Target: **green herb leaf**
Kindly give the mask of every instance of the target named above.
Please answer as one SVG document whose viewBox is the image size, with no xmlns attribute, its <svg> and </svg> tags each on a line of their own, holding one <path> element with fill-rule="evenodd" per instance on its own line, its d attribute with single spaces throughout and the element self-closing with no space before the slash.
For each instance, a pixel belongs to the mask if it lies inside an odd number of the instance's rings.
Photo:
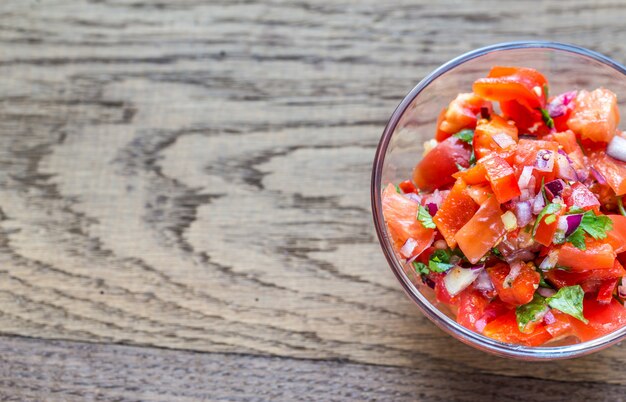
<svg viewBox="0 0 626 402">
<path fill-rule="evenodd" d="M 443 249 L 439 249 L 434 251 L 430 257 L 428 266 L 431 271 L 436 272 L 445 272 L 452 268 L 455 265 L 450 264 L 450 260 L 451 254 L 448 250 Z"/>
<path fill-rule="evenodd" d="M 570 207 L 568 213 L 567 211 L 567 215 L 578 214 L 583 213 L 585 212 L 583 208 L 575 206 L 571 206 L 573 207 Z"/>
<path fill-rule="evenodd" d="M 547 298 L 547 302 L 549 306 L 562 312 L 570 315 L 587 324 L 588 320 L 583 316 L 583 302 L 584 292 L 580 285 L 574 285 L 576 286 L 562 287 L 557 293 L 551 297 Z"/>
<path fill-rule="evenodd" d="M 465 168 L 461 165 L 459 163 L 455 162 L 456 167 L 459 172 L 462 172 L 466 170 L 466 168 Z"/>
<path fill-rule="evenodd" d="M 436 249 L 431 255 L 429 260 L 434 261 L 440 263 L 449 263 L 452 253 L 446 249 Z"/>
<path fill-rule="evenodd" d="M 535 293 L 532 300 L 528 303 L 524 305 L 518 306 L 516 309 L 516 316 L 518 327 L 521 332 L 526 332 L 528 324 L 535 322 L 543 318 L 543 314 L 547 309 L 546 299 L 539 294 Z"/>
<path fill-rule="evenodd" d="M 554 128 L 554 122 L 553 120 L 546 109 L 540 109 L 541 114 L 544 122 L 550 129 Z"/>
<path fill-rule="evenodd" d="M 437 262 L 430 260 L 428 266 L 431 271 L 442 273 L 440 272 L 445 272 L 451 269 L 454 265 L 452 264 Z"/>
<path fill-rule="evenodd" d="M 580 226 L 582 229 L 592 237 L 597 240 L 603 239 L 607 237 L 607 232 L 611 230 L 613 226 L 612 221 L 608 216 L 604 215 L 597 215 L 592 211 L 587 211 L 583 216 Z"/>
<path fill-rule="evenodd" d="M 619 196 L 618 198 L 617 196 L 617 203 L 619 211 L 621 215 L 626 216 L 626 211 L 623 204 L 623 199 L 622 201 L 623 196 Z"/>
<path fill-rule="evenodd" d="M 398 185 L 395 185 L 395 186 L 397 193 L 402 194 L 404 193 L 402 191 Z"/>
<path fill-rule="evenodd" d="M 542 196 L 546 205 L 549 203 L 545 188 L 545 177 L 542 177 L 541 185 L 540 187 L 540 191 L 542 194 Z"/>
<path fill-rule="evenodd" d="M 541 222 L 546 215 L 553 214 L 557 212 L 561 209 L 561 204 L 555 203 L 550 203 L 545 206 L 539 214 L 535 222 L 533 227 L 532 234 L 534 237 L 536 234 L 536 232 L 540 222 Z"/>
<path fill-rule="evenodd" d="M 549 95 L 549 89 L 547 84 L 543 84 L 543 92 L 546 102 L 548 101 Z"/>
<path fill-rule="evenodd" d="M 545 278 L 543 272 L 540 271 L 540 279 L 539 286 L 544 288 L 548 288 L 551 289 L 552 287 L 550 284 L 545 281 Z"/>
<path fill-rule="evenodd" d="M 501 259 L 503 257 L 500 251 L 495 247 L 491 249 L 491 253 L 495 256 Z"/>
<path fill-rule="evenodd" d="M 586 250 L 586 248 L 584 232 L 580 226 L 569 236 L 568 236 L 566 240 L 576 247 L 580 249 L 581 250 Z"/>
<path fill-rule="evenodd" d="M 435 229 L 436 227 L 435 223 L 433 222 L 432 217 L 428 211 L 424 206 L 420 205 L 418 209 L 417 220 L 426 228 L 431 229 Z"/>
<path fill-rule="evenodd" d="M 474 131 L 470 129 L 465 129 L 453 135 L 454 137 L 458 138 L 462 141 L 467 143 L 471 145 L 473 142 L 474 135 Z"/>
<path fill-rule="evenodd" d="M 427 265 L 421 262 L 415 261 L 413 261 L 412 264 L 416 272 L 421 275 L 426 275 L 430 273 L 430 271 Z"/>
</svg>

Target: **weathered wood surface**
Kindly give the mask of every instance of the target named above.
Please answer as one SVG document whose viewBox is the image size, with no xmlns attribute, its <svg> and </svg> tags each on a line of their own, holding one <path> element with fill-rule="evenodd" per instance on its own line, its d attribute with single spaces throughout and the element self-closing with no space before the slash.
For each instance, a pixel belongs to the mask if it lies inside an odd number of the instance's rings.
<svg viewBox="0 0 626 402">
<path fill-rule="evenodd" d="M 626 363 L 626 348 L 618 346 L 585 359 L 532 365 L 489 357 L 452 340 L 430 324 L 402 294 L 379 249 L 372 226 L 369 205 L 369 173 L 375 147 L 387 117 L 407 91 L 430 70 L 450 58 L 478 46 L 509 40 L 539 38 L 572 42 L 598 50 L 624 62 L 626 3 L 607 1 L 538 2 L 532 1 L 297 1 L 33 1 L 3 0 L 0 6 L 0 332 L 5 335 L 151 346 L 200 351 L 348 361 L 486 377 L 497 375 L 626 385 L 621 369 Z M 439 390 L 450 386 L 444 379 L 431 385 Z"/>
<path fill-rule="evenodd" d="M 98 400 L 135 401 L 139 400 L 170 401 L 228 400 L 233 401 L 283 401 L 306 400 L 364 401 L 375 400 L 409 401 L 422 400 L 449 402 L 454 401 L 513 401 L 526 402 L 530 400 L 553 401 L 587 400 L 612 402 L 624 400 L 622 386 L 588 382 L 580 383 L 575 399 L 571 399 L 572 389 L 571 383 L 522 377 L 517 378 L 437 369 L 386 367 L 328 361 L 300 360 L 286 358 L 212 353 L 208 354 L 123 346 L 9 338 L 4 338 L 0 345 L 0 394 L 10 396 L 1 400 L 54 400 L 73 401 Z"/>
</svg>

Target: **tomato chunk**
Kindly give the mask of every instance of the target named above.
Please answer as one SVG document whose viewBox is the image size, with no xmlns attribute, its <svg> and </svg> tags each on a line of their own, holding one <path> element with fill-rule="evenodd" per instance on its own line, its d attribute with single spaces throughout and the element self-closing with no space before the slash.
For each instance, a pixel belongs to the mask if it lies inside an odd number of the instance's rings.
<svg viewBox="0 0 626 402">
<path fill-rule="evenodd" d="M 576 98 L 574 108 L 567 122 L 568 127 L 582 139 L 588 139 L 592 141 L 608 143 L 613 137 L 620 119 L 617 103 L 617 96 L 612 92 L 604 88 L 600 88 L 590 92 L 583 90 L 579 92 Z"/>
<path fill-rule="evenodd" d="M 552 134 L 554 140 L 560 144 L 565 152 L 569 154 L 579 148 L 575 134 L 571 130 L 567 130 L 562 132 L 556 132 Z"/>
<path fill-rule="evenodd" d="M 609 304 L 613 297 L 613 293 L 617 285 L 618 279 L 616 278 L 614 279 L 610 279 L 602 281 L 599 288 L 596 300 L 600 303 L 605 304 Z"/>
<path fill-rule="evenodd" d="M 459 165 L 465 168 L 469 167 L 469 161 L 471 153 L 470 147 L 465 143 L 455 137 L 450 137 L 439 144 L 424 156 L 424 157 L 416 166 L 413 173 L 413 181 L 422 191 L 431 191 L 442 188 L 454 183 L 455 179 L 451 176 L 458 171 Z"/>
<path fill-rule="evenodd" d="M 446 241 L 450 248 L 456 247 L 457 242 L 455 238 L 456 233 L 470 220 L 479 207 L 466 191 L 466 185 L 462 179 L 458 179 L 448 195 L 444 200 L 441 206 L 438 210 L 433 219 L 434 222 Z"/>
<path fill-rule="evenodd" d="M 613 221 L 613 226 L 612 230 L 608 232 L 608 236 L 607 241 L 613 247 L 614 251 L 618 254 L 626 251 L 626 217 L 621 215 L 606 215 Z"/>
<path fill-rule="evenodd" d="M 475 263 L 489 251 L 506 232 L 504 225 L 501 218 L 502 212 L 499 204 L 495 197 L 489 197 L 480 207 L 471 219 L 456 233 L 454 237 L 459 247 L 470 262 Z"/>
<path fill-rule="evenodd" d="M 572 191 L 570 195 L 564 199 L 568 206 L 577 206 L 587 211 L 590 210 L 594 210 L 598 211 L 600 206 L 600 202 L 594 193 L 589 190 L 585 185 L 579 182 L 575 182 L 571 187 Z"/>
<path fill-rule="evenodd" d="M 503 302 L 515 305 L 521 305 L 529 303 L 533 298 L 535 291 L 538 287 L 541 275 L 527 264 L 519 263 L 521 267 L 519 273 L 511 283 L 507 283 L 507 277 L 512 269 L 506 264 L 498 264 L 495 266 L 487 269 L 489 275 L 495 287 L 499 297 Z"/>
<path fill-rule="evenodd" d="M 558 218 L 563 214 L 564 210 L 562 209 L 557 212 L 553 214 L 556 218 L 550 224 L 547 221 L 551 215 L 544 216 L 538 225 L 536 232 L 534 237 L 535 241 L 547 247 L 551 244 L 558 227 Z"/>
<path fill-rule="evenodd" d="M 555 322 L 546 325 L 547 332 L 551 335 L 553 339 L 561 338 L 573 335 L 573 328 L 571 322 L 572 317 L 555 309 L 552 309 L 551 312 L 555 320 Z"/>
<path fill-rule="evenodd" d="M 484 329 L 483 334 L 493 339 L 506 343 L 520 344 L 526 346 L 538 346 L 543 344 L 552 338 L 551 334 L 547 331 L 546 326 L 542 323 L 538 324 L 530 333 L 523 333 L 519 330 L 516 318 L 515 310 L 510 311 L 488 323 Z"/>
<path fill-rule="evenodd" d="M 496 155 L 492 155 L 486 158 L 482 159 L 477 163 L 484 167 L 486 177 L 490 183 L 498 202 L 503 203 L 508 201 L 520 195 L 521 194 L 514 171 L 510 165 L 502 158 Z"/>
<path fill-rule="evenodd" d="M 492 68 L 487 78 L 481 78 L 474 82 L 473 87 L 473 92 L 485 99 L 493 101 L 508 101 L 515 100 L 529 109 L 545 108 L 546 102 L 546 97 L 544 91 L 547 86 L 547 81 L 544 76 L 534 69 L 519 67 L 507 67 L 497 66 Z"/>
<path fill-rule="evenodd" d="M 523 133 L 538 134 L 543 131 L 549 131 L 543 122 L 541 113 L 537 110 L 529 109 L 515 100 L 511 100 L 509 101 L 501 101 L 500 106 L 503 114 L 509 119 L 513 120 L 517 128 Z"/>
<path fill-rule="evenodd" d="M 529 166 L 534 167 L 536 163 L 538 155 L 540 151 L 549 151 L 551 157 L 554 157 L 554 165 L 556 165 L 556 156 L 558 152 L 558 143 L 554 141 L 520 139 L 516 150 L 515 159 L 516 174 L 519 177 L 524 166 Z M 553 166 L 552 170 L 547 172 L 534 169 L 533 174 L 536 180 L 536 190 L 538 190 L 541 184 L 542 179 L 547 183 L 555 179 L 556 177 L 556 170 Z"/>
<path fill-rule="evenodd" d="M 399 184 L 400 189 L 406 194 L 409 193 L 417 193 L 418 191 L 414 184 L 409 180 L 405 180 Z"/>
<path fill-rule="evenodd" d="M 382 193 L 382 210 L 390 236 L 393 241 L 396 250 L 399 250 L 405 243 L 410 238 L 417 242 L 412 254 L 417 255 L 432 244 L 434 237 L 434 230 L 426 228 L 416 219 L 419 205 L 418 203 L 405 197 L 397 192 L 395 186 L 389 184 Z"/>
<path fill-rule="evenodd" d="M 471 287 L 469 287 L 460 294 L 458 307 L 457 322 L 467 328 L 474 330 L 476 329 L 476 322 L 483 316 L 485 308 L 489 304 L 489 300 L 483 296 L 483 294 Z"/>
<path fill-rule="evenodd" d="M 586 297 L 583 302 L 583 315 L 590 322 L 587 324 L 577 319 L 571 320 L 576 336 L 583 342 L 608 334 L 626 325 L 626 308 L 616 300 L 612 299 L 609 304 L 603 304 L 592 298 Z"/>
<path fill-rule="evenodd" d="M 610 244 L 589 239 L 586 243 L 586 250 L 581 250 L 570 243 L 566 243 L 561 246 L 559 251 L 557 264 L 569 268 L 573 271 L 584 271 L 592 269 L 596 270 L 613 268 L 616 256 L 615 252 Z"/>
<path fill-rule="evenodd" d="M 547 281 L 549 282 L 557 288 L 572 286 L 588 281 L 603 281 L 605 280 L 621 278 L 626 275 L 626 271 L 619 261 L 615 260 L 613 267 L 609 269 L 580 271 L 568 271 L 560 269 L 553 269 L 548 271 L 544 274 Z"/>
<path fill-rule="evenodd" d="M 606 180 L 610 187 L 615 191 L 616 195 L 621 195 L 626 194 L 626 163 L 617 160 L 609 156 L 603 152 L 595 152 L 589 156 L 592 165 Z"/>
<path fill-rule="evenodd" d="M 490 120 L 484 119 L 479 120 L 476 127 L 473 143 L 474 150 L 477 160 L 492 154 L 496 154 L 512 163 L 518 139 L 518 131 L 515 125 L 499 116 L 494 114 Z"/>
<path fill-rule="evenodd" d="M 437 140 L 443 139 L 464 129 L 475 129 L 477 121 L 477 115 L 481 112 L 481 108 L 486 108 L 490 114 L 493 108 L 490 102 L 472 93 L 461 93 L 449 104 L 442 117 L 440 122 L 438 122 L 438 132 L 438 136 Z"/>
</svg>

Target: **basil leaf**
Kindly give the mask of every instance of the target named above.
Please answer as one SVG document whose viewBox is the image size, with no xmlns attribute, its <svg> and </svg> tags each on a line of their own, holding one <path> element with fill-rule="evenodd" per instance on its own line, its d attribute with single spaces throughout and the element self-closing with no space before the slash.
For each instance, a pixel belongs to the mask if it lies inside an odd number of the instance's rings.
<svg viewBox="0 0 626 402">
<path fill-rule="evenodd" d="M 583 302 L 584 292 L 580 285 L 574 285 L 576 286 L 563 287 L 554 295 L 546 299 L 549 306 L 562 312 L 572 316 L 587 324 L 588 320 L 583 316 Z"/>
<path fill-rule="evenodd" d="M 435 223 L 433 222 L 432 217 L 428 211 L 424 206 L 420 205 L 419 205 L 418 209 L 417 220 L 426 228 L 431 229 L 435 229 L 436 227 Z"/>
<path fill-rule="evenodd" d="M 516 309 L 516 316 L 518 327 L 521 332 L 526 332 L 528 326 L 531 322 L 535 322 L 543 318 L 543 313 L 545 313 L 547 309 L 546 299 L 540 295 L 535 293 L 532 300 L 528 303 L 524 305 L 518 306 Z"/>
</svg>

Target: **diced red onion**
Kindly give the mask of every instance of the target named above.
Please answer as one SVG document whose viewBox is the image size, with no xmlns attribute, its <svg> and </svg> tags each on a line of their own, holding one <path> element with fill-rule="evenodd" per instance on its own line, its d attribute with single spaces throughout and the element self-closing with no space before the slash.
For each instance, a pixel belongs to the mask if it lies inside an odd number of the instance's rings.
<svg viewBox="0 0 626 402">
<path fill-rule="evenodd" d="M 532 210 L 533 214 L 537 215 L 542 211 L 545 206 L 545 201 L 542 194 L 540 192 L 535 198 L 533 202 L 533 205 Z"/>
<path fill-rule="evenodd" d="M 422 197 L 419 195 L 415 193 L 407 193 L 403 195 L 405 196 L 404 197 L 412 200 L 418 203 L 421 203 Z"/>
<path fill-rule="evenodd" d="M 567 156 L 565 156 L 559 153 L 557 156 L 558 173 L 559 178 L 570 181 L 578 181 L 578 176 L 576 171 L 568 160 Z"/>
<path fill-rule="evenodd" d="M 535 164 L 535 169 L 545 172 L 552 172 L 553 170 L 555 161 L 554 154 L 552 151 L 545 150 L 541 150 L 537 152 Z"/>
<path fill-rule="evenodd" d="M 559 196 L 560 196 L 562 192 L 566 185 L 564 181 L 560 179 L 556 179 L 554 180 L 549 182 L 545 184 L 545 186 L 546 190 L 550 192 L 554 197 Z"/>
<path fill-rule="evenodd" d="M 487 323 L 486 319 L 482 318 L 475 322 L 475 327 L 477 331 L 477 332 L 482 333 L 487 324 Z"/>
<path fill-rule="evenodd" d="M 558 257 L 559 251 L 556 249 L 551 250 L 539 266 L 538 268 L 543 271 L 547 271 L 554 268 L 556 265 L 558 261 Z"/>
<path fill-rule="evenodd" d="M 583 215 L 581 214 L 575 214 L 573 215 L 568 215 L 565 217 L 567 222 L 567 230 L 565 231 L 565 235 L 566 237 L 573 233 L 580 225 L 581 224 Z"/>
<path fill-rule="evenodd" d="M 607 147 L 606 154 L 622 162 L 626 162 L 626 139 L 616 134 L 609 143 Z"/>
<path fill-rule="evenodd" d="M 565 157 L 569 163 L 573 163 L 573 162 L 569 156 L 563 149 L 559 148 L 558 150 L 558 154 L 565 156 Z"/>
<path fill-rule="evenodd" d="M 530 180 L 534 176 L 532 175 L 533 171 L 533 167 L 529 166 L 524 166 L 524 167 L 520 176 L 518 180 L 518 185 L 520 189 L 525 189 L 529 187 Z"/>
<path fill-rule="evenodd" d="M 532 209 L 530 201 L 523 201 L 517 203 L 514 208 L 514 212 L 516 216 L 518 222 L 518 226 L 523 227 L 530 223 L 532 219 Z"/>
<path fill-rule="evenodd" d="M 474 281 L 483 270 L 475 270 L 456 266 L 449 270 L 443 280 L 446 289 L 451 296 L 455 296 L 466 288 L 474 282 Z"/>
<path fill-rule="evenodd" d="M 506 288 L 510 288 L 515 279 L 518 277 L 521 271 L 522 266 L 523 262 L 515 262 L 511 264 L 510 265 L 510 269 L 509 273 L 505 278 L 503 282 L 503 287 Z"/>
<path fill-rule="evenodd" d="M 516 144 L 516 142 L 508 135 L 503 133 L 500 133 L 493 135 L 492 138 L 500 148 L 506 148 L 512 145 Z"/>
<path fill-rule="evenodd" d="M 553 296 L 556 292 L 555 290 L 547 288 L 543 288 L 541 287 L 537 289 L 537 292 L 542 296 L 546 298 L 549 297 Z"/>
<path fill-rule="evenodd" d="M 435 287 L 435 282 L 426 276 L 422 276 L 422 282 L 432 289 L 436 288 Z"/>
<path fill-rule="evenodd" d="M 434 192 L 423 197 L 423 201 L 424 205 L 428 208 L 428 204 L 434 204 L 437 208 L 441 206 L 442 202 L 443 202 L 444 196 L 443 192 L 439 191 L 440 190 L 435 190 Z M 431 215 L 433 215 L 434 216 L 435 215 L 431 213 Z"/>
<path fill-rule="evenodd" d="M 432 202 L 428 202 L 425 206 L 431 216 L 435 216 L 438 210 L 438 207 L 436 203 Z"/>
<path fill-rule="evenodd" d="M 556 322 L 556 319 L 551 311 L 548 311 L 544 316 L 543 318 L 545 323 L 548 325 L 553 324 Z"/>
<path fill-rule="evenodd" d="M 547 106 L 547 110 L 551 118 L 559 117 L 563 115 L 567 112 L 568 106 L 572 100 L 576 98 L 577 92 L 575 91 L 571 91 L 559 95 L 554 98 Z"/>
<path fill-rule="evenodd" d="M 593 167 L 590 167 L 590 171 L 592 176 L 595 178 L 598 183 L 602 185 L 606 185 L 608 183 L 607 182 L 604 176 L 598 171 Z"/>
<path fill-rule="evenodd" d="M 486 292 L 494 290 L 494 286 L 489 275 L 484 269 L 483 271 L 481 271 L 476 280 L 474 284 L 474 286 L 477 290 L 481 291 Z"/>
<path fill-rule="evenodd" d="M 404 245 L 403 245 L 399 251 L 402 256 L 406 258 L 410 258 L 411 257 L 414 250 L 417 245 L 417 241 L 412 238 L 408 238 Z"/>
</svg>

